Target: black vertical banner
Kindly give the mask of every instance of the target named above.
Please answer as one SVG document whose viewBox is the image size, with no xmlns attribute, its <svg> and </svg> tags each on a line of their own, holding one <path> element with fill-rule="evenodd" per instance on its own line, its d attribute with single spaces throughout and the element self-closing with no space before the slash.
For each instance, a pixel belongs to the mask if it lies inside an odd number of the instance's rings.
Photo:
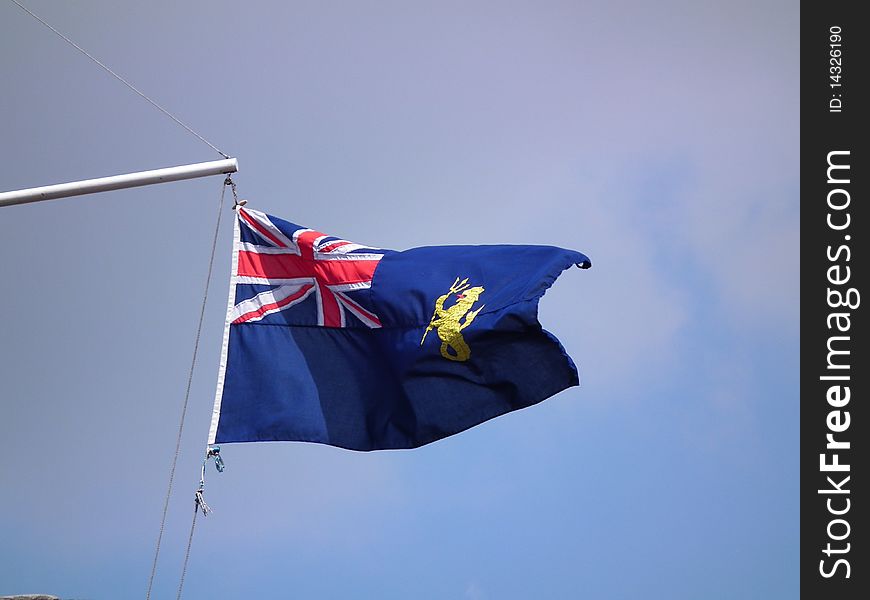
<svg viewBox="0 0 870 600">
<path fill-rule="evenodd" d="M 859 2 L 822 2 L 817 0 L 801 4 L 801 471 L 801 593 L 806 598 L 856 599 L 870 597 L 870 534 L 867 530 L 870 476 L 865 463 L 870 436 L 868 337 L 866 312 L 870 306 L 870 291 L 865 287 L 870 266 L 866 237 L 870 237 L 868 127 L 867 79 L 870 75 L 866 44 L 870 38 L 870 21 L 858 17 Z"/>
</svg>

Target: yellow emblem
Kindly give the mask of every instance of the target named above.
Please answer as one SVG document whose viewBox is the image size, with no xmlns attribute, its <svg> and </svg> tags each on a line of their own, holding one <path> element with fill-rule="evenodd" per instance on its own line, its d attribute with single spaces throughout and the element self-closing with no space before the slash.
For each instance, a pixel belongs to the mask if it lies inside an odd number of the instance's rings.
<svg viewBox="0 0 870 600">
<path fill-rule="evenodd" d="M 472 287 L 468 283 L 468 278 L 461 280 L 458 276 L 447 293 L 439 297 L 435 302 L 435 310 L 421 341 L 421 347 L 431 329 L 435 329 L 442 343 L 440 349 L 441 355 L 448 360 L 457 361 L 467 361 L 471 354 L 471 350 L 462 336 L 461 331 L 470 325 L 485 305 L 481 306 L 475 310 L 470 310 L 473 305 L 484 291 L 484 287 L 480 286 Z M 444 304 L 451 294 L 457 294 L 457 301 L 445 310 Z M 459 321 L 465 316 L 464 323 Z"/>
</svg>

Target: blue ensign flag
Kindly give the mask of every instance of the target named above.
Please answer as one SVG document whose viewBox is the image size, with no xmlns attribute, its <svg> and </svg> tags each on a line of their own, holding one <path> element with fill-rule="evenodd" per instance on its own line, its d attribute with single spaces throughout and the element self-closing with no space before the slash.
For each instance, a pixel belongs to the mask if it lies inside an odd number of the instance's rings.
<svg viewBox="0 0 870 600">
<path fill-rule="evenodd" d="M 587 269 L 592 262 L 579 252 L 548 246 L 499 245 L 422 247 L 400 252 L 364 246 L 299 226 L 260 212 L 239 207 L 235 223 L 232 274 L 220 368 L 209 443 L 264 441 L 307 441 L 361 451 L 417 447 L 459 432 L 510 411 L 533 405 L 579 382 L 576 367 L 557 339 L 541 328 L 537 318 L 538 301 L 562 271 L 574 265 Z"/>
</svg>

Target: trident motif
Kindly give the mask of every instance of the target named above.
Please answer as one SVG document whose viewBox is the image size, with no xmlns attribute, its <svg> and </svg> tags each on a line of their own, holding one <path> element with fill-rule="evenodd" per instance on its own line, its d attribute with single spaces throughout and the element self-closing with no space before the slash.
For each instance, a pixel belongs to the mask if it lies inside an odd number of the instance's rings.
<svg viewBox="0 0 870 600">
<path fill-rule="evenodd" d="M 421 347 L 431 329 L 435 329 L 441 341 L 440 353 L 444 358 L 454 361 L 465 361 L 469 359 L 471 351 L 460 332 L 470 325 L 485 305 L 482 305 L 475 310 L 470 310 L 485 289 L 483 286 L 469 287 L 468 278 L 461 280 L 458 276 L 447 293 L 438 297 L 435 303 L 435 309 L 431 320 L 425 331 L 421 343 Z M 452 293 L 457 295 L 457 302 L 445 310 L 444 303 Z M 465 316 L 464 322 L 459 322 Z"/>
</svg>

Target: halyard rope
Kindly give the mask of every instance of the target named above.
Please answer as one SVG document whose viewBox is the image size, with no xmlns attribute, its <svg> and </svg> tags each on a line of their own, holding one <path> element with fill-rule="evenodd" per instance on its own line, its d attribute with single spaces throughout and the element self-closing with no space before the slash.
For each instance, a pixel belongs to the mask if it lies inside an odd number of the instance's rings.
<svg viewBox="0 0 870 600">
<path fill-rule="evenodd" d="M 176 600 L 180 600 L 181 598 L 186 572 L 192 544 L 197 515 L 201 506 L 201 495 L 199 491 L 197 493 L 192 521 L 183 565 L 177 593 Z M 206 513 L 207 505 L 204 505 L 204 501 L 202 501 L 204 516 Z"/>
<path fill-rule="evenodd" d="M 196 361 L 212 272 L 220 226 L 225 193 L 227 185 L 225 180 L 222 185 L 218 210 L 205 286 L 191 363 L 178 431 L 174 456 L 172 462 L 162 515 L 159 533 L 155 549 L 154 557 L 145 600 L 150 600 L 166 519 L 181 443 L 185 419 Z M 190 549 L 196 517 L 195 511 L 185 559 L 185 570 Z M 182 573 L 182 578 L 179 588 L 179 598 L 183 583 L 184 573 Z M 197 503 L 196 508 L 200 507 Z"/>
<path fill-rule="evenodd" d="M 203 496 L 204 488 L 205 469 L 209 458 L 215 458 L 216 466 L 219 472 L 223 471 L 223 462 L 219 453 L 219 446 L 210 447 L 201 465 L 201 476 L 199 486 L 195 493 L 194 513 L 191 525 L 177 593 L 176 600 L 180 600 L 181 597 L 191 550 L 195 527 L 198 512 L 202 511 L 203 517 L 208 516 L 212 510 L 205 501 Z M 235 185 L 228 182 L 227 185 Z"/>
<path fill-rule="evenodd" d="M 225 158 L 230 158 L 229 156 L 159 104 L 141 91 L 124 78 L 111 69 L 61 32 L 23 5 L 17 0 L 9 0 L 52 31 L 65 41 L 106 71 L 171 119 L 190 133 L 209 146 Z"/>
</svg>

